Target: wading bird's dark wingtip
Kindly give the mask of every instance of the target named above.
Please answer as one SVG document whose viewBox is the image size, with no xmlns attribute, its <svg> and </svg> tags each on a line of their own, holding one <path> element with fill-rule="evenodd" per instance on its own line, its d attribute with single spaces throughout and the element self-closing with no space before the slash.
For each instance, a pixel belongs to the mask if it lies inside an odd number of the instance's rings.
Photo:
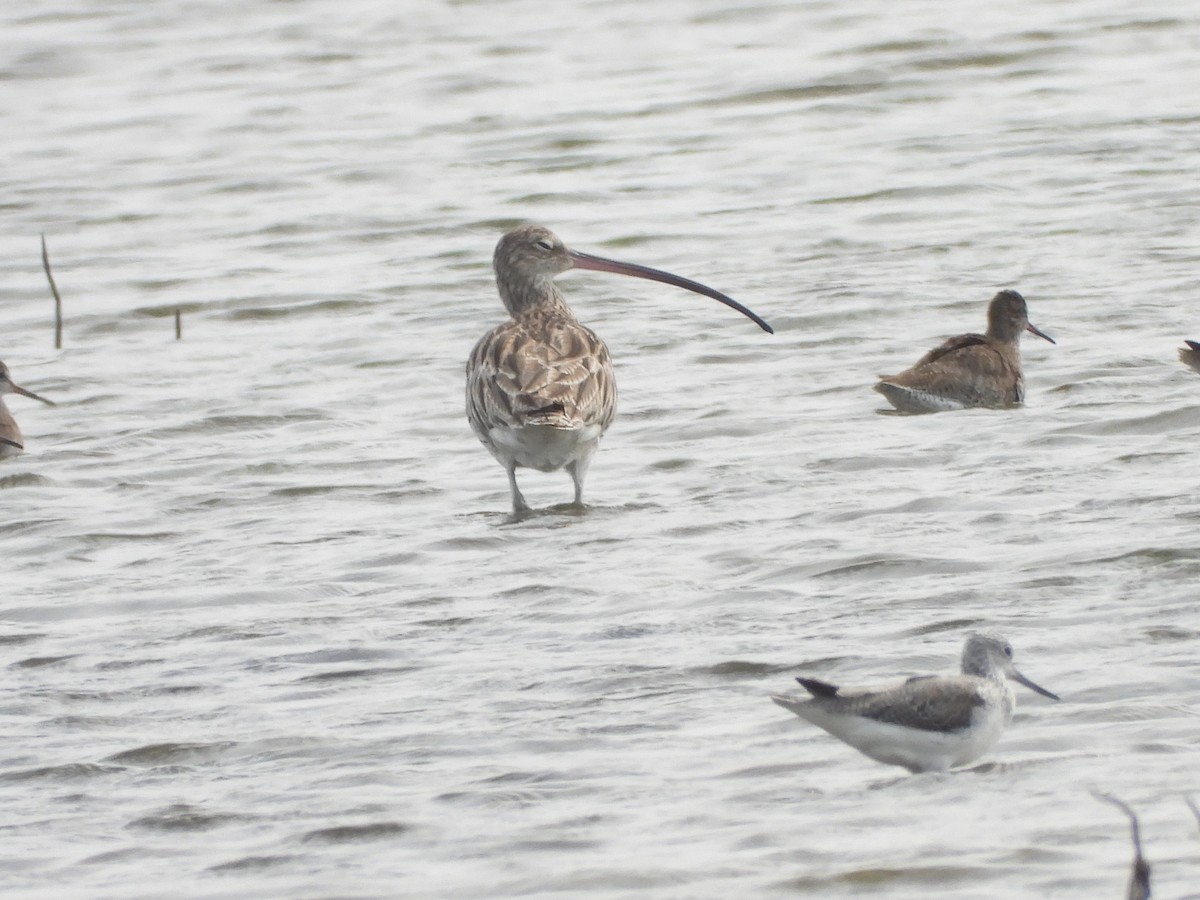
<svg viewBox="0 0 1200 900">
<path fill-rule="evenodd" d="M 819 697 L 830 698 L 838 696 L 839 688 L 838 686 L 816 679 L 799 676 L 795 679 L 801 685 L 811 694 L 815 697 Z"/>
</svg>

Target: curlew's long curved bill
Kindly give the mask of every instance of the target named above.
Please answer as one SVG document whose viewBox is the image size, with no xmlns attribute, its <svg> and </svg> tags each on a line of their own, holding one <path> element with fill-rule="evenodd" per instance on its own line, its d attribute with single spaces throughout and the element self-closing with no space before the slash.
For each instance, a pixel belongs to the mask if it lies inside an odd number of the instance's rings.
<svg viewBox="0 0 1200 900">
<path fill-rule="evenodd" d="M 1035 335 L 1044 339 L 1052 344 L 1056 345 L 1056 341 L 1036 327 L 1031 323 L 1027 323 L 1027 330 Z"/>
<path fill-rule="evenodd" d="M 1039 686 L 1014 669 L 1009 672 L 1011 678 L 1024 686 L 1046 697 L 1058 701 L 1062 700 L 1059 696 Z"/>
<path fill-rule="evenodd" d="M 575 268 L 608 272 L 646 279 L 672 285 L 710 297 L 741 313 L 753 321 L 766 332 L 773 334 L 773 328 L 764 320 L 751 310 L 724 294 L 698 282 L 663 271 L 640 265 L 612 260 L 573 250 L 567 250 Z"/>
<path fill-rule="evenodd" d="M 32 399 L 37 400 L 51 406 L 55 406 L 55 403 L 21 387 L 13 382 L 9 381 L 9 386 L 12 392 L 25 396 Z"/>
</svg>

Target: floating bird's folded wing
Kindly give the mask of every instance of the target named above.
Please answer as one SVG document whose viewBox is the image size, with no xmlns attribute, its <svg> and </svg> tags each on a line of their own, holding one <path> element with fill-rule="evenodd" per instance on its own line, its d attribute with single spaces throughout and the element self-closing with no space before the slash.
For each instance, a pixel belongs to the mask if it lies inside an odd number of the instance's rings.
<svg viewBox="0 0 1200 900">
<path fill-rule="evenodd" d="M 913 367 L 896 375 L 882 378 L 881 383 L 920 391 L 924 394 L 961 400 L 965 405 L 999 405 L 1023 402 L 1022 380 L 1017 361 L 1009 358 L 980 335 L 964 335 L 951 339 L 928 353 Z"/>
<path fill-rule="evenodd" d="M 609 352 L 603 342 L 589 329 L 571 321 L 541 331 L 540 339 L 520 323 L 510 322 L 491 330 L 476 346 L 467 365 L 467 411 L 473 430 L 482 435 L 495 426 L 515 428 L 531 424 L 570 429 L 597 425 L 603 433 L 614 418 L 616 409 L 616 389 Z"/>
<path fill-rule="evenodd" d="M 959 678 L 922 678 L 912 680 L 892 689 L 844 697 L 846 712 L 881 722 L 927 731 L 961 730 L 970 727 L 974 709 L 984 705 L 985 700 L 970 681 Z"/>
<path fill-rule="evenodd" d="M 962 351 L 967 348 L 982 345 L 987 346 L 987 340 L 983 335 L 971 333 L 950 337 L 942 344 L 926 353 L 912 368 L 914 370 L 934 363 L 948 356 Z"/>
</svg>

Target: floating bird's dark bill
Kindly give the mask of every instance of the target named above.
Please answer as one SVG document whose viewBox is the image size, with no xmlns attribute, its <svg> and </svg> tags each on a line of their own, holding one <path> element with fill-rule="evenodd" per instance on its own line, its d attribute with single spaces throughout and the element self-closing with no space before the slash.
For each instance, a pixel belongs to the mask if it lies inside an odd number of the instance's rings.
<svg viewBox="0 0 1200 900">
<path fill-rule="evenodd" d="M 11 391 L 21 395 L 44 403 L 51 406 L 55 406 L 55 403 L 21 387 L 9 381 Z"/>
<path fill-rule="evenodd" d="M 569 249 L 568 254 L 576 268 L 608 272 L 646 279 L 672 285 L 704 295 L 716 300 L 741 313 L 753 321 L 766 332 L 774 334 L 773 329 L 764 319 L 732 298 L 701 283 L 663 271 L 644 266 L 612 260 Z"/>
<path fill-rule="evenodd" d="M 1059 696 L 1039 686 L 1015 670 L 1012 670 L 1012 676 L 1014 680 L 1026 687 L 1050 699 L 1057 701 L 1062 701 Z"/>
<path fill-rule="evenodd" d="M 1042 338 L 1051 343 L 1056 345 L 1056 341 L 1036 327 L 1031 323 L 1027 323 L 1027 330 L 1037 336 Z"/>
</svg>

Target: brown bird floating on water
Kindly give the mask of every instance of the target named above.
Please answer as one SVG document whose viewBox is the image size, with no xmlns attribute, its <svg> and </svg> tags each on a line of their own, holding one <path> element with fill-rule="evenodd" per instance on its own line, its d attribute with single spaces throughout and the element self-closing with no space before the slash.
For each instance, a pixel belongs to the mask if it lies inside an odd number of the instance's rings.
<svg viewBox="0 0 1200 900">
<path fill-rule="evenodd" d="M 0 361 L 0 459 L 8 459 L 24 452 L 23 438 L 17 423 L 3 402 L 2 396 L 7 393 L 19 394 L 42 402 L 53 407 L 54 403 L 16 384 L 12 380 L 7 366 Z"/>
<path fill-rule="evenodd" d="M 1019 348 L 1021 332 L 1028 331 L 1054 344 L 1054 340 L 1030 323 L 1024 298 L 1015 290 L 1004 290 L 995 295 L 988 307 L 988 328 L 986 334 L 965 334 L 950 338 L 920 359 L 914 366 L 894 376 L 883 376 L 874 388 L 888 399 L 897 410 L 909 413 L 924 413 L 978 407 L 1001 408 L 1019 405 L 1024 401 L 1024 383 Z"/>
<path fill-rule="evenodd" d="M 466 367 L 466 412 L 473 431 L 508 473 L 514 513 L 530 509 L 517 486 L 516 469 L 520 467 L 549 472 L 565 468 L 574 480 L 574 503 L 581 506 L 584 476 L 601 438 L 615 417 L 617 394 L 610 353 L 597 334 L 577 321 L 553 279 L 571 268 L 610 272 L 662 282 L 708 296 L 742 313 L 770 334 L 774 330 L 755 313 L 724 294 L 692 280 L 643 266 L 620 262 L 568 249 L 558 237 L 544 227 L 529 225 L 508 232 L 497 244 L 493 261 L 500 297 L 512 319 L 486 333 L 473 349 Z"/>
<path fill-rule="evenodd" d="M 1179 360 L 1200 373 L 1200 342 L 1185 340 L 1187 347 L 1179 349 Z"/>
</svg>

